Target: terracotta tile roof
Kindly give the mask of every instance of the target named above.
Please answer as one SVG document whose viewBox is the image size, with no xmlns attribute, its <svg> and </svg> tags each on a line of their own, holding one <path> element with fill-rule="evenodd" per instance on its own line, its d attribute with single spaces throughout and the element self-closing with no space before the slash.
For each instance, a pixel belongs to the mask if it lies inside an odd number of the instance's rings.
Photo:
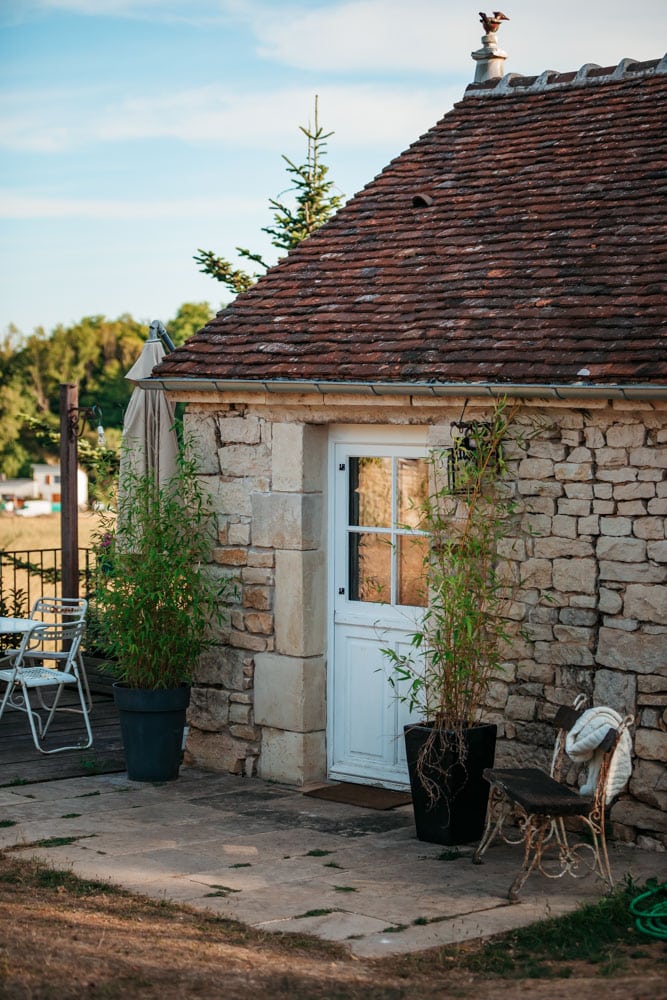
<svg viewBox="0 0 667 1000">
<path fill-rule="evenodd" d="M 226 380 L 313 380 L 340 382 L 477 382 L 563 384 L 578 382 L 580 369 L 587 368 L 593 383 L 664 383 L 667 379 L 667 335 L 665 323 L 665 195 L 667 187 L 667 64 L 623 62 L 616 70 L 586 67 L 578 74 L 545 74 L 539 78 L 506 77 L 501 83 L 472 85 L 454 109 L 388 166 L 328 222 L 156 369 L 161 376 Z"/>
</svg>

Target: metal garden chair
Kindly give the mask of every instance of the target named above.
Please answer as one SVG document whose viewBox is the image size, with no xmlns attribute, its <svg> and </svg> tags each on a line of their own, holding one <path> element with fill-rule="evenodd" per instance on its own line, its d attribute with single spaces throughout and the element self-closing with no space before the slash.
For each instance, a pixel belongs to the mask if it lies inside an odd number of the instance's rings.
<svg viewBox="0 0 667 1000">
<path fill-rule="evenodd" d="M 508 892 L 509 900 L 516 903 L 520 889 L 534 870 L 549 878 L 559 878 L 567 874 L 577 878 L 595 871 L 612 887 L 613 881 L 606 842 L 605 811 L 627 782 L 630 771 L 631 742 L 628 730 L 633 721 L 632 716 L 622 717 L 609 708 L 591 709 L 584 713 L 582 706 L 585 698 L 580 695 L 573 708 L 560 707 L 552 723 L 557 731 L 550 772 L 534 767 L 485 769 L 484 776 L 491 784 L 485 831 L 472 859 L 474 863 L 482 863 L 482 857 L 497 836 L 506 843 L 523 845 L 523 863 Z M 590 760 L 588 779 L 580 789 L 566 783 L 564 776 L 570 768 L 582 760 Z M 576 825 L 580 831 L 572 835 L 565 827 Z M 513 821 L 515 825 L 509 830 L 506 826 Z"/>
<path fill-rule="evenodd" d="M 0 704 L 0 722 L 7 707 L 26 712 L 34 744 L 40 752 L 45 754 L 90 747 L 93 741 L 85 692 L 79 665 L 79 650 L 86 624 L 81 620 L 67 623 L 37 625 L 24 634 L 20 647 L 8 661 L 9 667 L 0 670 L 0 680 L 5 682 L 6 688 Z M 66 687 L 76 688 L 81 708 L 75 710 L 83 715 L 87 742 L 47 749 L 44 742 L 59 705 L 62 694 Z M 49 704 L 44 703 L 43 692 L 49 689 L 54 690 L 53 701 Z M 36 705 L 31 698 L 31 691 L 36 691 Z"/>
<path fill-rule="evenodd" d="M 41 597 L 35 600 L 29 616 L 32 620 L 41 621 L 47 624 L 73 623 L 79 621 L 85 621 L 89 601 L 83 598 L 68 598 L 67 597 Z M 92 709 L 92 700 L 84 663 L 80 648 L 77 661 L 81 678 L 86 695 L 86 706 L 89 714 Z M 79 712 L 78 709 L 69 708 L 64 710 Z"/>
</svg>

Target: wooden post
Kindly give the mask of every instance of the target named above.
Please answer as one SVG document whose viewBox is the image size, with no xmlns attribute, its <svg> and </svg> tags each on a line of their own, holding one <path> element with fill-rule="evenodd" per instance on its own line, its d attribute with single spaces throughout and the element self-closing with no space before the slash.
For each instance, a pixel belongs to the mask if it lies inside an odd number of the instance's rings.
<svg viewBox="0 0 667 1000">
<path fill-rule="evenodd" d="M 78 414 L 78 384 L 60 384 L 60 464 L 61 486 L 61 534 L 62 568 L 61 596 L 77 598 L 79 594 L 78 539 L 78 440 L 77 436 Z"/>
</svg>

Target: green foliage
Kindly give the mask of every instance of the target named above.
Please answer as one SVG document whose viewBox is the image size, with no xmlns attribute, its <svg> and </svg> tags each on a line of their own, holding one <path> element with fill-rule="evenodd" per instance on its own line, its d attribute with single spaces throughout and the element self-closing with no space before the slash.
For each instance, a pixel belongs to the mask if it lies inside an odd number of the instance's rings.
<svg viewBox="0 0 667 1000">
<path fill-rule="evenodd" d="M 260 275 L 256 273 L 251 274 L 240 268 L 235 268 L 230 262 L 211 251 L 204 250 L 200 248 L 193 258 L 200 266 L 199 270 L 203 273 L 208 274 L 216 280 L 224 284 L 236 295 L 248 290 L 256 281 Z M 241 248 L 237 247 L 237 252 L 242 255 Z"/>
<path fill-rule="evenodd" d="M 19 588 L 1 592 L 0 597 L 0 617 L 20 617 L 26 614 L 28 609 L 27 595 L 23 589 Z M 13 638 L 17 639 L 15 633 Z"/>
<path fill-rule="evenodd" d="M 40 327 L 27 337 L 11 325 L 0 342 L 0 474 L 10 477 L 30 475 L 32 463 L 57 459 L 59 452 L 59 421 L 60 387 L 61 383 L 76 383 L 79 388 L 79 403 L 82 408 L 95 407 L 106 433 L 107 449 L 99 449 L 97 438 L 97 420 L 88 422 L 79 443 L 80 462 L 93 476 L 92 487 L 117 460 L 124 414 L 133 388 L 124 376 L 140 353 L 147 336 L 146 324 L 124 314 L 114 320 L 98 315 L 86 317 L 69 326 L 58 325 L 48 334 Z M 212 317 L 212 309 L 207 303 L 184 303 L 166 326 L 175 344 L 180 344 Z"/>
<path fill-rule="evenodd" d="M 166 323 L 167 332 L 176 347 L 180 346 L 190 337 L 209 322 L 214 317 L 214 311 L 208 302 L 199 302 L 197 303 L 186 303 L 182 304 L 173 318 Z"/>
<path fill-rule="evenodd" d="M 306 161 L 299 165 L 283 154 L 287 173 L 292 185 L 287 190 L 295 192 L 294 205 L 289 205 L 277 199 L 268 199 L 274 221 L 272 226 L 262 227 L 262 231 L 272 237 L 271 244 L 278 249 L 288 252 L 322 225 L 342 205 L 343 197 L 333 193 L 334 182 L 328 178 L 328 166 L 322 161 L 326 151 L 327 140 L 334 132 L 325 133 L 318 120 L 318 99 L 316 95 L 314 110 L 314 126 L 299 126 L 300 130 L 307 139 Z M 233 266 L 230 262 L 212 252 L 199 249 L 193 260 L 200 265 L 200 270 L 226 285 L 235 295 L 244 292 L 254 284 L 261 272 L 249 273 Z M 236 250 L 239 256 L 266 271 L 269 266 L 259 254 L 238 246 Z"/>
<path fill-rule="evenodd" d="M 89 475 L 89 501 L 107 504 L 113 491 L 120 464 L 119 450 L 99 444 L 96 439 L 93 444 L 86 437 L 81 437 L 78 442 L 77 451 L 79 464 Z M 52 455 L 60 454 L 60 432 L 52 427 L 43 419 L 24 415 L 24 427 L 30 430 L 36 440 Z"/>
<path fill-rule="evenodd" d="M 22 588 L 3 590 L 0 594 L 0 617 L 22 617 L 28 614 L 28 602 L 26 593 Z M 20 645 L 21 637 L 16 633 L 0 633 L 0 655 L 7 649 L 16 648 Z M 9 553 L 4 553 L 3 561 L 6 566 L 9 562 Z"/>
<path fill-rule="evenodd" d="M 430 546 L 423 565 L 430 600 L 418 630 L 411 635 L 411 649 L 405 654 L 389 649 L 383 650 L 393 665 L 392 683 L 410 707 L 438 729 L 458 731 L 477 723 L 489 682 L 501 664 L 501 642 L 508 637 L 502 613 L 508 601 L 508 578 L 497 550 L 497 542 L 508 533 L 516 507 L 512 485 L 506 481 L 507 468 L 501 448 L 519 406 L 502 399 L 496 403 L 488 421 L 469 423 L 452 448 L 432 453 L 429 495 L 419 504 L 420 527 L 430 535 Z"/>
<path fill-rule="evenodd" d="M 114 670 L 119 680 L 134 689 L 169 689 L 191 681 L 193 669 L 201 653 L 216 642 L 211 628 L 221 623 L 224 613 L 223 602 L 229 598 L 234 587 L 228 577 L 217 576 L 213 567 L 207 565 L 213 542 L 214 517 L 209 500 L 199 479 L 194 461 L 181 455 L 175 475 L 161 486 L 152 473 L 138 473 L 131 469 L 122 472 L 116 521 L 113 514 L 102 514 L 96 541 L 98 568 L 94 591 L 94 605 L 97 623 L 107 654 L 115 659 Z"/>
</svg>

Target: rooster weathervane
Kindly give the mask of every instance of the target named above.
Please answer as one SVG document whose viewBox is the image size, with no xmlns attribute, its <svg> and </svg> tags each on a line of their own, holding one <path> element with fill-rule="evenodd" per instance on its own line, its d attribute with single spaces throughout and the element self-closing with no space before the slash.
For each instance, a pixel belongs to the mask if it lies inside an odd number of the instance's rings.
<svg viewBox="0 0 667 1000">
<path fill-rule="evenodd" d="M 509 19 L 502 11 L 494 11 L 491 17 L 483 12 L 479 12 L 480 20 L 486 33 L 496 33 L 503 21 L 508 21 Z"/>
</svg>

